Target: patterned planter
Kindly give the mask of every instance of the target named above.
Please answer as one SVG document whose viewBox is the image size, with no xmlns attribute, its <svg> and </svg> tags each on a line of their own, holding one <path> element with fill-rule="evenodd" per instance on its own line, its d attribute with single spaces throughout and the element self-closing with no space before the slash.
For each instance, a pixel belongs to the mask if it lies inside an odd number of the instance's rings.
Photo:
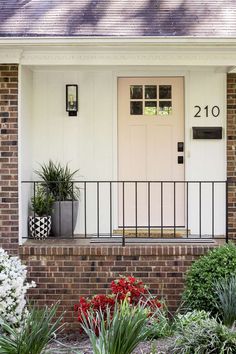
<svg viewBox="0 0 236 354">
<path fill-rule="evenodd" d="M 42 240 L 46 239 L 49 236 L 51 228 L 51 224 L 52 224 L 51 220 L 51 216 L 45 216 L 41 217 L 35 216 L 30 216 L 29 219 L 29 228 L 30 236 L 35 239 Z"/>
</svg>

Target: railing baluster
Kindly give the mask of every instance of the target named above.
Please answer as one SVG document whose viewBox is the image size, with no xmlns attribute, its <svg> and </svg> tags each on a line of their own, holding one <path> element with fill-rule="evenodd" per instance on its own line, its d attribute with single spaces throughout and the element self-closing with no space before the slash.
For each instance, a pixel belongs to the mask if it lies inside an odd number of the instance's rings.
<svg viewBox="0 0 236 354">
<path fill-rule="evenodd" d="M 61 237 L 61 182 L 59 182 L 59 234 Z"/>
<path fill-rule="evenodd" d="M 189 228 L 188 223 L 189 222 L 188 215 L 188 200 L 189 196 L 188 198 L 189 192 L 189 182 L 185 182 L 187 183 L 186 186 L 186 226 L 187 230 L 186 228 L 187 237 L 188 239 L 189 235 L 188 228 Z"/>
<path fill-rule="evenodd" d="M 74 182 L 72 182 L 72 237 L 74 237 Z"/>
<path fill-rule="evenodd" d="M 161 238 L 163 238 L 163 182 L 161 182 Z"/>
<path fill-rule="evenodd" d="M 214 193 L 215 187 L 214 189 L 215 185 L 214 187 L 214 182 L 212 182 L 212 238 L 214 238 L 214 213 L 215 215 L 214 210 L 214 203 L 215 205 L 214 200 Z"/>
<path fill-rule="evenodd" d="M 35 217 L 35 208 L 32 209 L 34 209 L 33 211 L 33 215 L 34 219 L 32 223 L 32 237 L 35 233 L 35 224 L 36 226 Z M 34 182 L 33 185 L 33 198 L 35 204 L 36 190 L 36 182 Z M 29 233 L 29 229 L 28 227 L 28 231 Z"/>
<path fill-rule="evenodd" d="M 138 211 L 137 205 L 138 191 L 138 187 L 137 189 L 138 185 L 136 180 L 135 185 L 135 235 L 137 239 L 138 235 L 138 213 L 137 209 Z"/>
<path fill-rule="evenodd" d="M 88 183 L 84 182 L 84 226 L 85 238 L 87 238 L 87 194 L 86 196 L 87 192 L 87 184 Z"/>
<path fill-rule="evenodd" d="M 150 230 L 151 232 L 150 227 L 150 181 L 148 181 L 148 235 L 149 239 L 151 235 Z"/>
<path fill-rule="evenodd" d="M 123 198 L 123 223 L 122 227 L 123 225 L 122 236 L 122 246 L 125 246 L 125 184 L 126 183 L 122 182 L 122 186 Z"/>
<path fill-rule="evenodd" d="M 225 231 L 226 235 L 226 243 L 230 242 L 229 241 L 229 231 L 228 227 L 229 217 L 228 211 L 229 205 L 228 206 L 229 202 L 228 204 L 229 196 L 229 181 L 227 178 L 226 183 L 226 233 Z M 234 183 L 235 185 L 235 182 L 231 182 Z"/>
<path fill-rule="evenodd" d="M 113 228 L 112 225 L 112 182 L 109 182 L 110 188 L 110 237 L 112 237 L 113 230 L 111 229 Z"/>
<path fill-rule="evenodd" d="M 174 189 L 174 239 L 176 236 L 176 182 L 174 182 L 174 187 L 173 185 Z"/>
<path fill-rule="evenodd" d="M 199 184 L 199 233 L 200 239 L 202 235 L 201 234 L 202 230 L 201 225 L 201 185 L 202 185 L 200 181 Z"/>
<path fill-rule="evenodd" d="M 99 205 L 99 182 L 97 182 L 97 237 L 99 238 L 100 233 L 99 228 L 100 224 L 99 226 L 100 217 L 99 212 L 100 214 Z"/>
</svg>

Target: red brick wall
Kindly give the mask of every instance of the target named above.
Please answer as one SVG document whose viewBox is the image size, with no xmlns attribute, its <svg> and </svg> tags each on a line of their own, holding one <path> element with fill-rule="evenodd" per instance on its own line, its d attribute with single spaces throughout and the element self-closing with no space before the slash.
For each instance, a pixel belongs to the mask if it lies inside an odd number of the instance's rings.
<svg viewBox="0 0 236 354">
<path fill-rule="evenodd" d="M 227 78 L 227 177 L 230 182 L 229 187 L 229 207 L 228 212 L 229 216 L 228 220 L 229 224 L 229 238 L 236 238 L 236 183 L 232 181 L 236 179 L 236 74 L 229 74 Z"/>
<path fill-rule="evenodd" d="M 18 65 L 6 65 L 0 64 L 0 246 L 14 254 L 18 252 Z"/>
<path fill-rule="evenodd" d="M 31 290 L 31 296 L 40 305 L 55 303 L 59 299 L 61 304 L 60 309 L 67 311 L 66 319 L 75 329 L 77 324 L 73 310 L 73 306 L 78 300 L 80 296 L 86 296 L 108 292 L 108 284 L 116 277 L 120 274 L 131 274 L 143 280 L 145 284 L 149 285 L 152 292 L 160 296 L 163 295 L 166 299 L 170 310 L 175 310 L 179 303 L 184 281 L 184 274 L 193 261 L 214 247 L 213 245 L 159 245 L 145 246 L 139 245 L 133 246 L 119 247 L 103 245 L 89 246 L 80 246 L 75 242 L 74 246 L 43 246 L 43 244 L 24 246 L 20 248 L 21 259 L 28 265 L 28 274 L 30 279 L 35 280 L 37 284 L 37 288 Z"/>
</svg>

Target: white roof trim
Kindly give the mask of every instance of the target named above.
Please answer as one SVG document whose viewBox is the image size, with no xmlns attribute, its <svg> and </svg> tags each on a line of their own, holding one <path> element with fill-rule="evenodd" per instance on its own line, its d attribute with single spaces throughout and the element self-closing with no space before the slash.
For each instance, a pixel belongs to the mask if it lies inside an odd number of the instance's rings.
<svg viewBox="0 0 236 354">
<path fill-rule="evenodd" d="M 223 37 L 194 37 L 188 36 L 184 37 L 180 36 L 172 37 L 109 37 L 0 37 L 0 45 L 74 45 L 88 45 L 103 44 L 123 45 L 127 44 L 132 45 L 132 44 L 137 45 L 137 44 L 148 45 L 152 44 L 159 45 L 157 44 L 164 45 L 180 44 L 187 45 L 236 45 L 236 37 L 227 38 Z"/>
</svg>

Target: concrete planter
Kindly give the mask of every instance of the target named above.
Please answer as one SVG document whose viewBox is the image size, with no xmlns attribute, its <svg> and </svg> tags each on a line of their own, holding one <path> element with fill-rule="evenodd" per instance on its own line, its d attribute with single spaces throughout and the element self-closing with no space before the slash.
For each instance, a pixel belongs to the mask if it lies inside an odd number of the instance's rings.
<svg viewBox="0 0 236 354">
<path fill-rule="evenodd" d="M 53 209 L 52 214 L 52 234 L 53 236 L 62 237 L 72 237 L 74 232 L 77 220 L 78 213 L 79 207 L 79 202 L 77 201 L 57 201 L 59 202 L 54 202 L 52 208 Z M 73 212 L 73 218 L 72 215 L 72 210 Z"/>
</svg>

